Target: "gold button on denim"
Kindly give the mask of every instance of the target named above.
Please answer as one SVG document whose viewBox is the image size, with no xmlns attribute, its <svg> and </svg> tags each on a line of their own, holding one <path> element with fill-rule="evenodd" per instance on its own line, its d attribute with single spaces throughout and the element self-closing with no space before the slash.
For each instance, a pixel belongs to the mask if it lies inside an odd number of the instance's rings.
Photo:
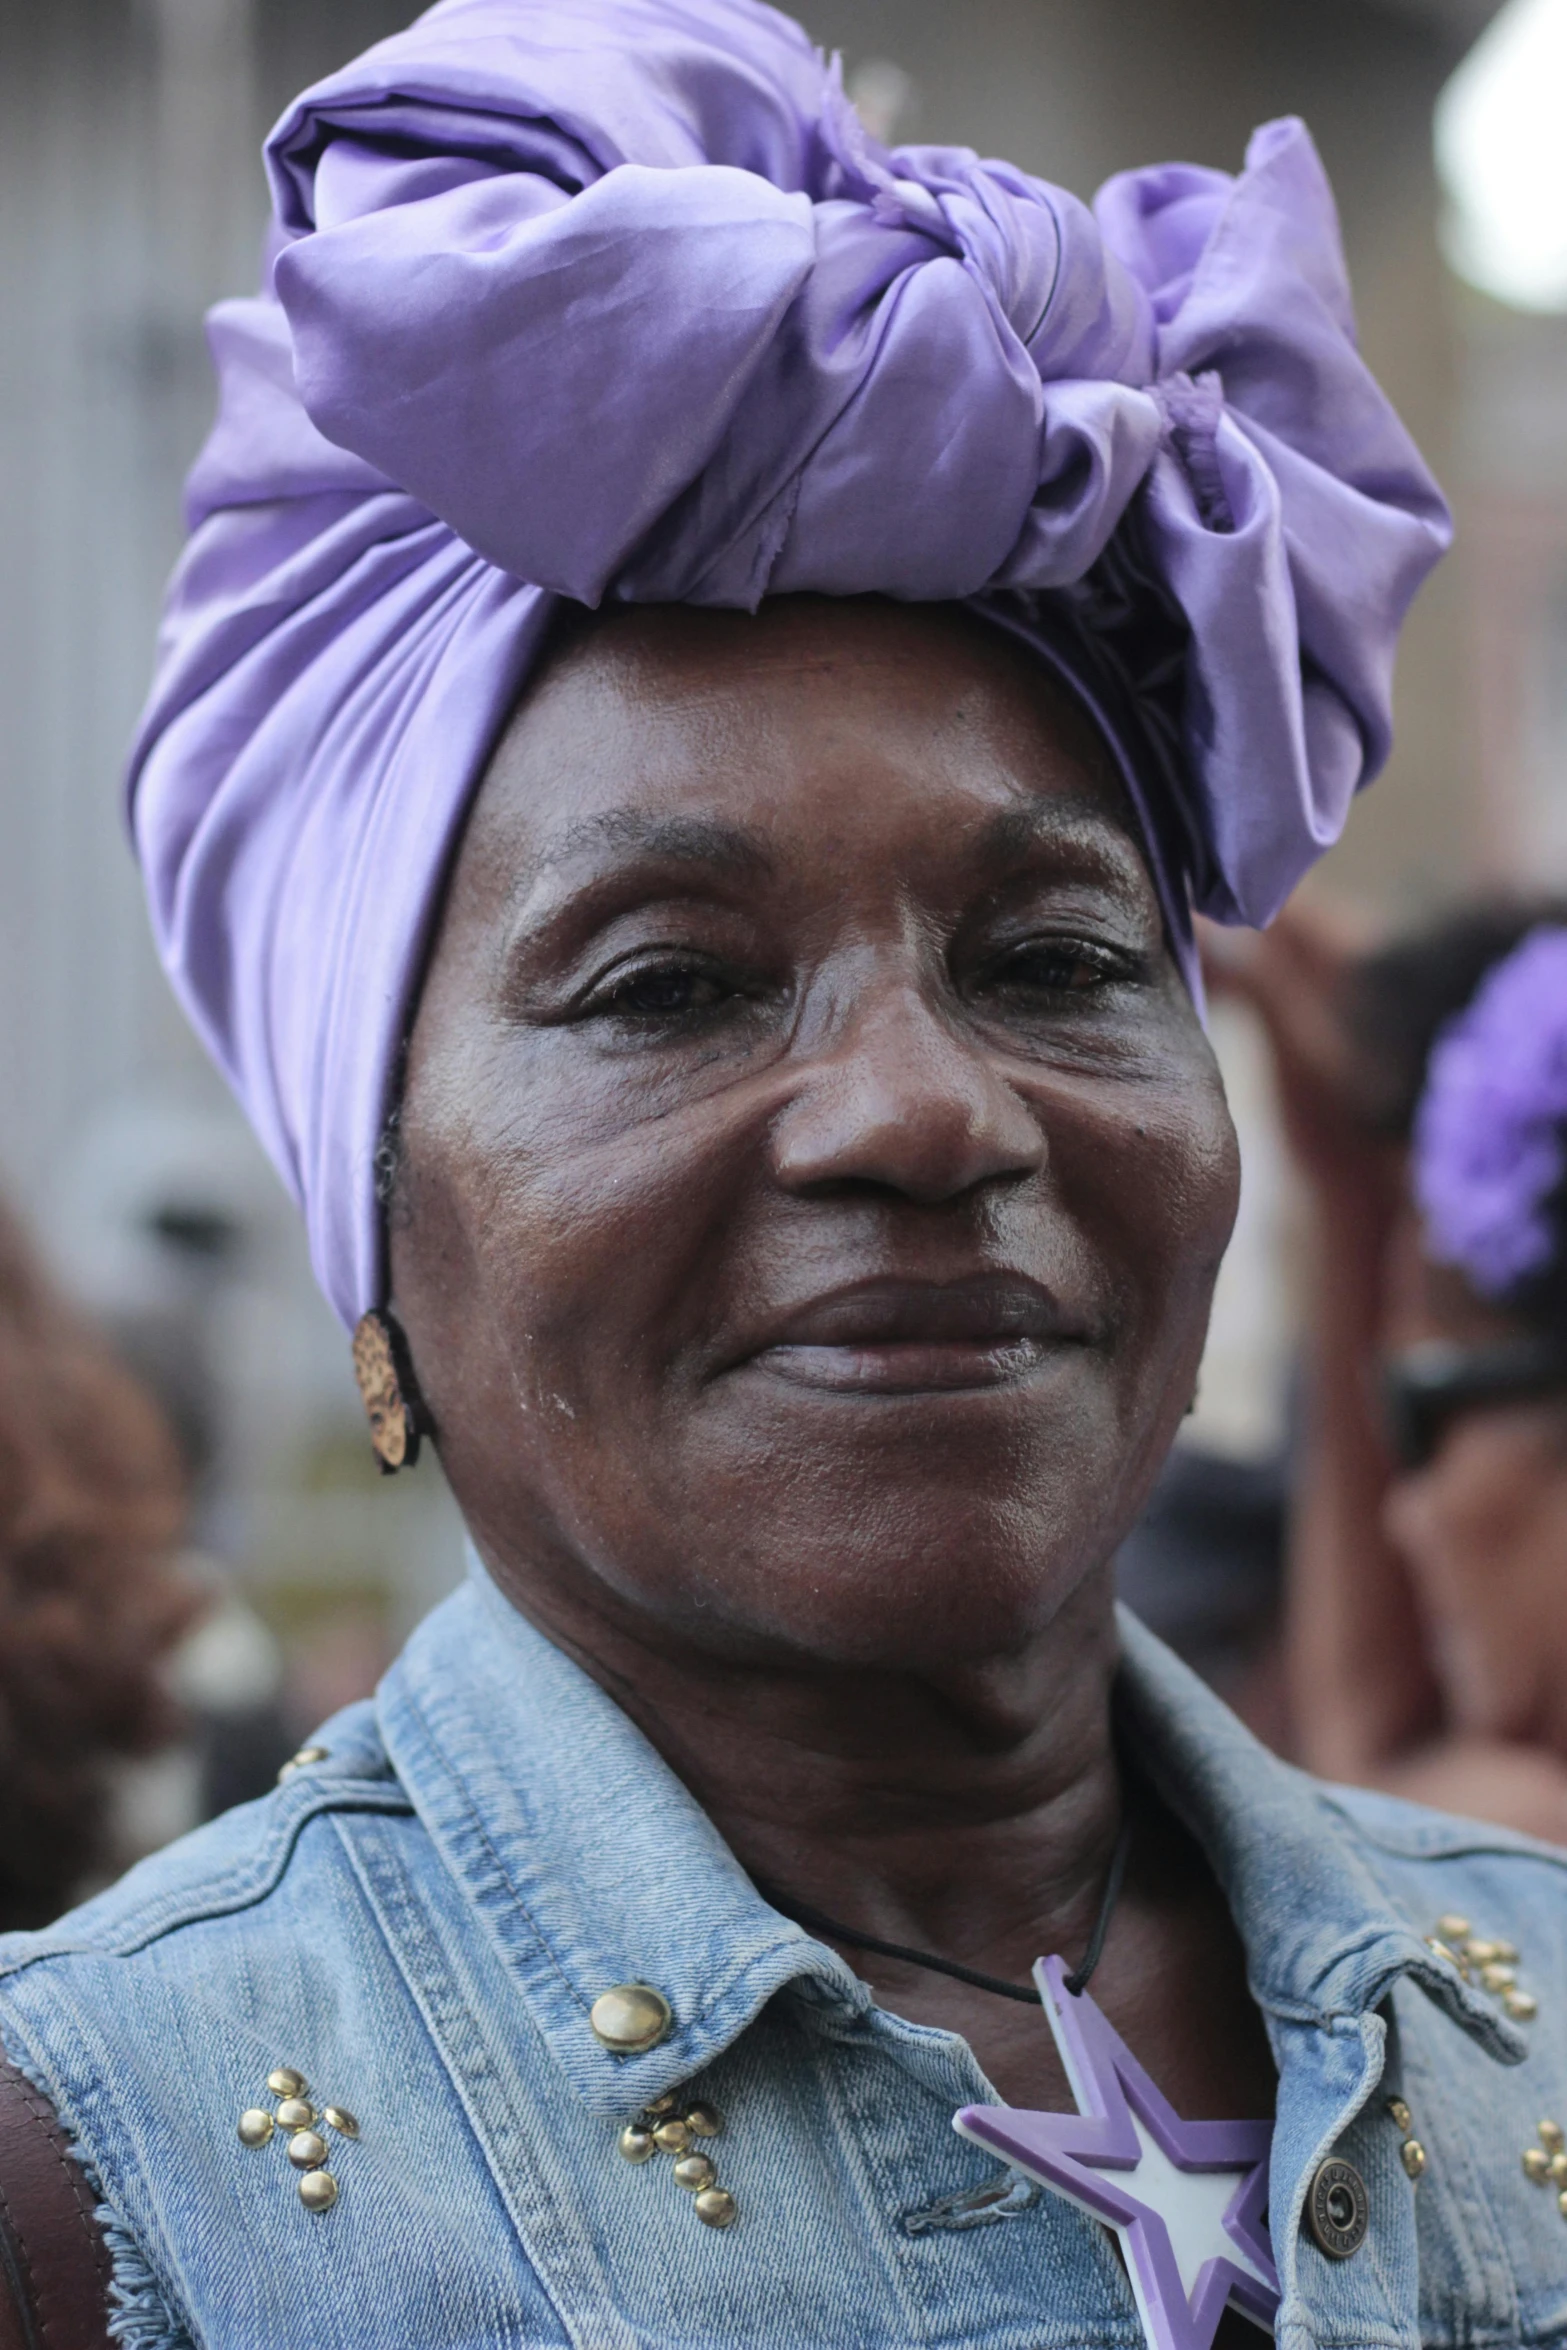
<svg viewBox="0 0 1567 2350">
<path fill-rule="evenodd" d="M 1407 2175 L 1413 2180 L 1420 2178 L 1427 2166 L 1427 2157 L 1423 2145 L 1414 2137 L 1405 2138 L 1400 2150 L 1402 2162 Z"/>
<path fill-rule="evenodd" d="M 298 2096 L 283 2098 L 277 2107 L 276 2118 L 278 2126 L 288 2131 L 308 2129 L 317 2121 L 316 2109 L 308 2100 Z"/>
<path fill-rule="evenodd" d="M 252 2148 L 265 2146 L 273 2135 L 275 2124 L 273 2113 L 263 2108 L 251 2108 L 241 2114 L 238 2124 L 238 2135 L 242 2143 Z"/>
<path fill-rule="evenodd" d="M 694 2137 L 712 2137 L 722 2133 L 723 2119 L 718 2109 L 705 2103 L 697 2103 L 688 2108 L 684 2117 L 688 2129 Z"/>
<path fill-rule="evenodd" d="M 279 2067 L 270 2073 L 267 2080 L 267 2087 L 275 2096 L 290 2098 L 304 2096 L 308 2085 L 303 2075 L 292 2067 Z"/>
<path fill-rule="evenodd" d="M 657 2150 L 652 2132 L 631 2123 L 622 2129 L 617 2140 L 618 2148 L 624 2159 L 635 2166 L 651 2160 Z"/>
<path fill-rule="evenodd" d="M 693 2193 L 712 2187 L 716 2178 L 715 2166 L 707 2156 L 699 2153 L 689 2153 L 677 2160 L 672 2168 L 676 2184 Z"/>
<path fill-rule="evenodd" d="M 672 2009 L 662 1993 L 650 1985 L 630 1982 L 608 1989 L 594 2001 L 589 2018 L 592 2030 L 605 2047 L 617 2053 L 641 2053 L 658 2045 L 667 2036 L 673 2025 Z"/>
<path fill-rule="evenodd" d="M 328 2154 L 327 2142 L 313 2129 L 304 2129 L 295 2133 L 290 2139 L 287 2150 L 289 2162 L 299 2169 L 310 2169 L 325 2162 Z"/>
<path fill-rule="evenodd" d="M 355 2115 L 347 2109 L 333 2104 L 329 2104 L 323 2108 L 321 2118 L 337 2133 L 351 2140 L 357 2140 L 360 2135 L 360 2125 Z"/>
<path fill-rule="evenodd" d="M 338 2197 L 338 2183 L 329 2171 L 317 2168 L 300 2178 L 298 2191 L 301 2200 L 311 2212 L 322 2213 L 331 2210 Z"/>
</svg>

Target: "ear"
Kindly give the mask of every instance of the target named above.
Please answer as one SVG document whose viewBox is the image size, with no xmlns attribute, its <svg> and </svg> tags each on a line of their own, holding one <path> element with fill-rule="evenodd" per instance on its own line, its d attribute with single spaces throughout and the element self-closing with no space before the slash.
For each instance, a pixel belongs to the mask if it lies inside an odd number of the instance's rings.
<svg viewBox="0 0 1567 2350">
<path fill-rule="evenodd" d="M 435 1434 L 415 1377 L 405 1334 L 390 1309 L 368 1311 L 355 1328 L 352 1343 L 353 1364 L 370 1427 L 372 1446 L 384 1475 L 416 1465 L 423 1436 Z"/>
</svg>

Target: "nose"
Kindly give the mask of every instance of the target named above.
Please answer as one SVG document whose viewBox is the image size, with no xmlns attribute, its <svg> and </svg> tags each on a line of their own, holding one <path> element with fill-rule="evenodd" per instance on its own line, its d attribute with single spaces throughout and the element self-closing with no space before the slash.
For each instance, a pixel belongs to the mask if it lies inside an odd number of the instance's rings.
<svg viewBox="0 0 1567 2350">
<path fill-rule="evenodd" d="M 968 1038 L 906 977 L 865 990 L 810 1066 L 806 1080 L 791 1097 L 773 1130 L 774 1168 L 783 1188 L 802 1196 L 844 1186 L 870 1187 L 928 1205 L 954 1199 L 983 1185 L 1022 1179 L 1043 1169 L 1048 1149 L 1041 1124 L 977 1039 Z"/>
</svg>

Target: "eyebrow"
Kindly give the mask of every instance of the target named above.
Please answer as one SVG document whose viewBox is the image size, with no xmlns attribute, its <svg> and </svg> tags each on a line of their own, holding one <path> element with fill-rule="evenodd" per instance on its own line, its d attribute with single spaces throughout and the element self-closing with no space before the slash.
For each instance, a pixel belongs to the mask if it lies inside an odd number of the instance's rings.
<svg viewBox="0 0 1567 2350">
<path fill-rule="evenodd" d="M 1028 803 L 1000 811 L 988 820 L 978 836 L 981 854 L 998 862 L 1008 861 L 1057 836 L 1092 832 L 1136 851 L 1136 842 L 1126 838 L 1126 827 L 1096 798 L 1084 793 L 1033 798 Z"/>
<path fill-rule="evenodd" d="M 658 816 L 631 807 L 607 811 L 575 822 L 545 851 L 544 866 L 559 865 L 588 850 L 604 847 L 633 851 L 650 858 L 708 867 L 742 878 L 762 877 L 774 871 L 774 860 L 761 834 L 751 828 L 696 816 Z"/>
<path fill-rule="evenodd" d="M 1039 847 L 1070 842 L 1107 854 L 1123 875 L 1150 878 L 1147 852 L 1137 834 L 1099 799 L 1083 792 L 1032 799 L 1026 804 L 1001 811 L 986 822 L 976 843 L 981 860 L 1001 869 L 1013 867 Z"/>
</svg>

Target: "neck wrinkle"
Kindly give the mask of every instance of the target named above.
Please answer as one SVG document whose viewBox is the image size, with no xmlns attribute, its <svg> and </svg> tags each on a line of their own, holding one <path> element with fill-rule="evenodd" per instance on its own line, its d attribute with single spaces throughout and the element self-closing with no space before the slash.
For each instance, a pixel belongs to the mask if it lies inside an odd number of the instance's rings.
<svg viewBox="0 0 1567 2350">
<path fill-rule="evenodd" d="M 598 1614 L 567 1627 L 550 1619 L 506 1578 L 506 1595 L 622 1709 L 699 1803 L 742 1866 L 755 1878 L 861 1931 L 977 1964 L 1013 1939 L 1075 1950 L 1090 1929 L 1122 1816 L 1122 1790 L 1111 1725 L 1111 1694 L 1120 1654 L 1108 1567 L 1086 1577 L 1027 1651 L 946 1673 L 878 1673 L 830 1664 L 738 1662 Z"/>
</svg>

